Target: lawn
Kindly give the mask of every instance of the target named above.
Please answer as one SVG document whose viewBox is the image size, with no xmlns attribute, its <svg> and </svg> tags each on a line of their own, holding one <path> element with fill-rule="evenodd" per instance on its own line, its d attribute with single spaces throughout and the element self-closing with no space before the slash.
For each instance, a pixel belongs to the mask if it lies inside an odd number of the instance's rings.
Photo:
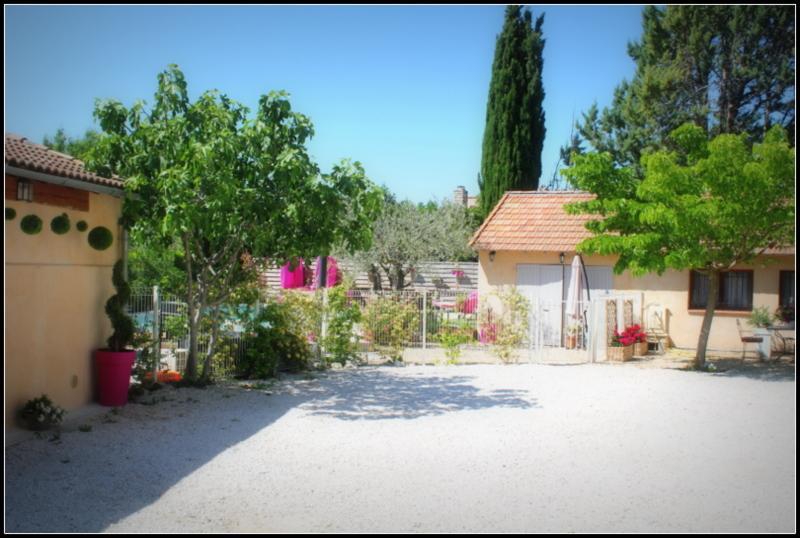
<svg viewBox="0 0 800 538">
<path fill-rule="evenodd" d="M 403 531 L 422 532 L 644 531 L 665 532 L 794 531 L 796 425 L 794 368 L 707 374 L 627 365 L 516 365 L 374 367 L 302 375 L 272 383 L 158 391 L 154 405 L 128 405 L 118 413 L 108 412 L 82 424 L 68 423 L 59 437 L 30 438 L 6 450 L 6 525 L 8 531 L 159 532 Z"/>
</svg>

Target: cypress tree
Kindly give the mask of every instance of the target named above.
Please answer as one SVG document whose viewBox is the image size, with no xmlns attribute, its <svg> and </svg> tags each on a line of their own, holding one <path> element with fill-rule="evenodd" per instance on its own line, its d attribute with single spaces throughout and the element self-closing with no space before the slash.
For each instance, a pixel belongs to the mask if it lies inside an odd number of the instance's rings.
<svg viewBox="0 0 800 538">
<path fill-rule="evenodd" d="M 487 106 L 486 124 L 483 142 L 481 172 L 479 179 L 481 208 L 484 215 L 488 214 L 497 202 L 507 190 L 534 190 L 538 188 L 541 171 L 541 155 L 545 133 L 543 102 L 544 92 L 542 81 L 543 52 L 544 42 L 541 30 L 545 15 L 540 15 L 533 26 L 531 12 L 518 6 L 507 6 L 502 32 L 497 39 Z"/>
</svg>

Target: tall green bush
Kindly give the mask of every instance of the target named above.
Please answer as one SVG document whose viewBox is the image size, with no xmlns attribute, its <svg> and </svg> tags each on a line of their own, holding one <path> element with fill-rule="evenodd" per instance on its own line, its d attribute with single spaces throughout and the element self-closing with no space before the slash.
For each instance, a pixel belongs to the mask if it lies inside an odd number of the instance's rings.
<svg viewBox="0 0 800 538">
<path fill-rule="evenodd" d="M 348 284 L 343 284 L 329 289 L 326 311 L 328 325 L 326 335 L 322 343 L 327 355 L 325 360 L 343 365 L 349 360 L 353 361 L 357 360 L 357 343 L 354 339 L 354 327 L 362 318 L 360 307 L 357 302 L 348 295 Z"/>
</svg>

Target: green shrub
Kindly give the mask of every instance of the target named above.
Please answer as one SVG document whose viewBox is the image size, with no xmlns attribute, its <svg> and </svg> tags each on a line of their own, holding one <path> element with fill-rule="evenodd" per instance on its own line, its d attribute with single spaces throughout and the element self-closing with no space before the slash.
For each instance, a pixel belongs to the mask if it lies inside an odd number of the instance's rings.
<svg viewBox="0 0 800 538">
<path fill-rule="evenodd" d="M 385 358 L 394 361 L 402 361 L 403 345 L 411 340 L 419 327 L 419 310 L 415 299 L 408 299 L 398 295 L 389 296 L 379 296 L 369 301 L 364 311 L 365 335 L 380 355 Z"/>
<path fill-rule="evenodd" d="M 317 341 L 321 330 L 322 310 L 322 294 L 321 290 L 311 293 L 306 291 L 292 290 L 285 290 L 277 300 L 285 306 L 285 312 L 287 316 L 287 323 L 290 323 L 295 331 L 299 334 L 306 336 L 309 341 L 313 342 Z"/>
<path fill-rule="evenodd" d="M 46 425 L 56 425 L 61 423 L 66 412 L 63 408 L 53 403 L 47 395 L 43 394 L 42 396 L 28 401 L 26 403 L 20 412 L 23 418 L 31 424 Z"/>
<path fill-rule="evenodd" d="M 468 320 L 459 320 L 453 324 L 442 327 L 442 332 L 438 335 L 438 339 L 444 349 L 448 364 L 456 364 L 462 353 L 461 346 L 473 341 L 474 328 Z"/>
<path fill-rule="evenodd" d="M 273 377 L 280 371 L 286 370 L 296 372 L 307 368 L 311 356 L 311 352 L 306 335 L 302 333 L 302 329 L 293 322 L 287 304 L 276 300 L 266 303 L 259 313 L 251 323 L 250 332 L 252 336 L 242 364 L 242 373 L 248 378 L 262 378 Z"/>
<path fill-rule="evenodd" d="M 516 356 L 517 351 L 527 340 L 529 305 L 528 300 L 518 292 L 515 286 L 505 286 L 496 294 L 502 305 L 502 311 L 498 314 L 491 315 L 489 309 L 482 309 L 480 317 L 482 326 L 487 328 L 491 327 L 493 341 L 492 352 L 505 363 L 511 362 Z"/>
<path fill-rule="evenodd" d="M 20 226 L 23 232 L 30 235 L 34 235 L 40 233 L 42 229 L 42 222 L 41 218 L 33 214 L 29 214 L 21 219 Z"/>
<path fill-rule="evenodd" d="M 135 328 L 133 319 L 125 312 L 125 307 L 130 298 L 131 292 L 130 287 L 125 279 L 123 275 L 123 262 L 120 258 L 114 265 L 112 276 L 112 281 L 117 293 L 106 301 L 105 311 L 109 318 L 114 331 L 107 341 L 108 348 L 113 351 L 125 351 L 134 339 Z"/>
<path fill-rule="evenodd" d="M 66 234 L 70 229 L 71 227 L 69 218 L 67 214 L 65 213 L 55 217 L 51 221 L 50 226 L 52 231 L 57 234 L 60 235 Z"/>
<path fill-rule="evenodd" d="M 147 383 L 146 373 L 152 373 L 154 365 L 153 342 L 151 332 L 146 330 L 139 330 L 134 333 L 132 344 L 136 352 L 136 359 L 134 365 L 132 374 L 136 382 L 143 384 Z M 150 383 L 153 383 L 151 378 Z"/>
<path fill-rule="evenodd" d="M 14 208 L 8 207 L 6 208 L 5 209 L 5 220 L 13 220 L 16 216 L 16 211 Z"/>
<path fill-rule="evenodd" d="M 102 251 L 110 247 L 113 242 L 113 236 L 111 231 L 107 228 L 100 226 L 92 229 L 88 235 L 88 241 L 91 247 L 97 250 Z"/>
<path fill-rule="evenodd" d="M 76 223 L 76 227 L 78 231 L 83 232 L 87 230 L 88 226 L 88 225 L 85 220 L 81 220 Z"/>
<path fill-rule="evenodd" d="M 348 360 L 353 361 L 357 360 L 357 343 L 353 337 L 355 324 L 362 320 L 361 311 L 357 302 L 348 296 L 349 284 L 345 283 L 329 289 L 328 294 L 328 301 L 326 311 L 328 323 L 326 337 L 322 343 L 327 355 L 326 360 L 330 362 L 335 362 L 344 366 Z"/>
<path fill-rule="evenodd" d="M 775 317 L 766 306 L 762 306 L 753 309 L 750 316 L 749 320 L 748 320 L 751 325 L 762 328 L 769 327 L 775 319 Z"/>
</svg>

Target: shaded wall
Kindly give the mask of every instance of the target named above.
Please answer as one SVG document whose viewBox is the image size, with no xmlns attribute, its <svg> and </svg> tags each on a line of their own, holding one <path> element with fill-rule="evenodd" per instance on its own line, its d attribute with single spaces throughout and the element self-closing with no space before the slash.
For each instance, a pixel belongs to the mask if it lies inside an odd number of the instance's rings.
<svg viewBox="0 0 800 538">
<path fill-rule="evenodd" d="M 122 200 L 103 194 L 89 193 L 87 210 L 10 199 L 7 191 L 6 206 L 16 209 L 16 218 L 5 221 L 5 375 L 6 429 L 14 427 L 16 411 L 28 400 L 45 393 L 55 402 L 68 410 L 75 409 L 91 401 L 94 393 L 92 351 L 103 346 L 112 329 L 104 310 L 105 301 L 115 292 L 111 282 L 112 266 L 122 255 L 121 237 L 118 222 Z M 89 246 L 87 238 L 90 229 L 100 225 L 107 227 L 114 235 L 113 245 L 104 251 L 97 251 Z M 29 236 L 20 230 L 21 219 L 28 214 L 35 214 L 43 220 L 42 232 Z M 66 212 L 71 220 L 71 230 L 63 235 L 56 235 L 50 228 L 51 218 Z M 84 219 L 89 226 L 86 232 L 78 231 L 75 224 Z"/>
<path fill-rule="evenodd" d="M 643 305 L 658 303 L 666 307 L 668 331 L 673 346 L 695 349 L 699 336 L 704 310 L 689 310 L 689 271 L 668 271 L 660 276 L 653 274 L 637 278 L 626 272 L 620 275 L 614 275 L 614 291 L 629 293 L 643 292 Z M 559 264 L 559 252 L 529 252 L 497 251 L 494 261 L 489 261 L 489 251 L 479 251 L 478 286 L 481 300 L 497 308 L 496 299 L 490 295 L 499 286 L 516 284 L 518 264 Z M 784 270 L 794 270 L 795 259 L 794 255 L 761 256 L 756 264 L 736 266 L 736 269 L 753 269 L 753 307 L 766 306 L 772 313 L 777 309 L 779 300 L 779 271 Z M 746 323 L 751 312 L 728 312 L 717 310 L 712 325 L 708 348 L 714 350 L 741 351 L 741 343 L 736 323 L 737 318 L 747 330 L 752 328 Z M 617 258 L 610 256 L 583 256 L 586 265 L 612 266 Z M 566 253 L 565 264 L 571 264 L 574 253 Z"/>
</svg>

